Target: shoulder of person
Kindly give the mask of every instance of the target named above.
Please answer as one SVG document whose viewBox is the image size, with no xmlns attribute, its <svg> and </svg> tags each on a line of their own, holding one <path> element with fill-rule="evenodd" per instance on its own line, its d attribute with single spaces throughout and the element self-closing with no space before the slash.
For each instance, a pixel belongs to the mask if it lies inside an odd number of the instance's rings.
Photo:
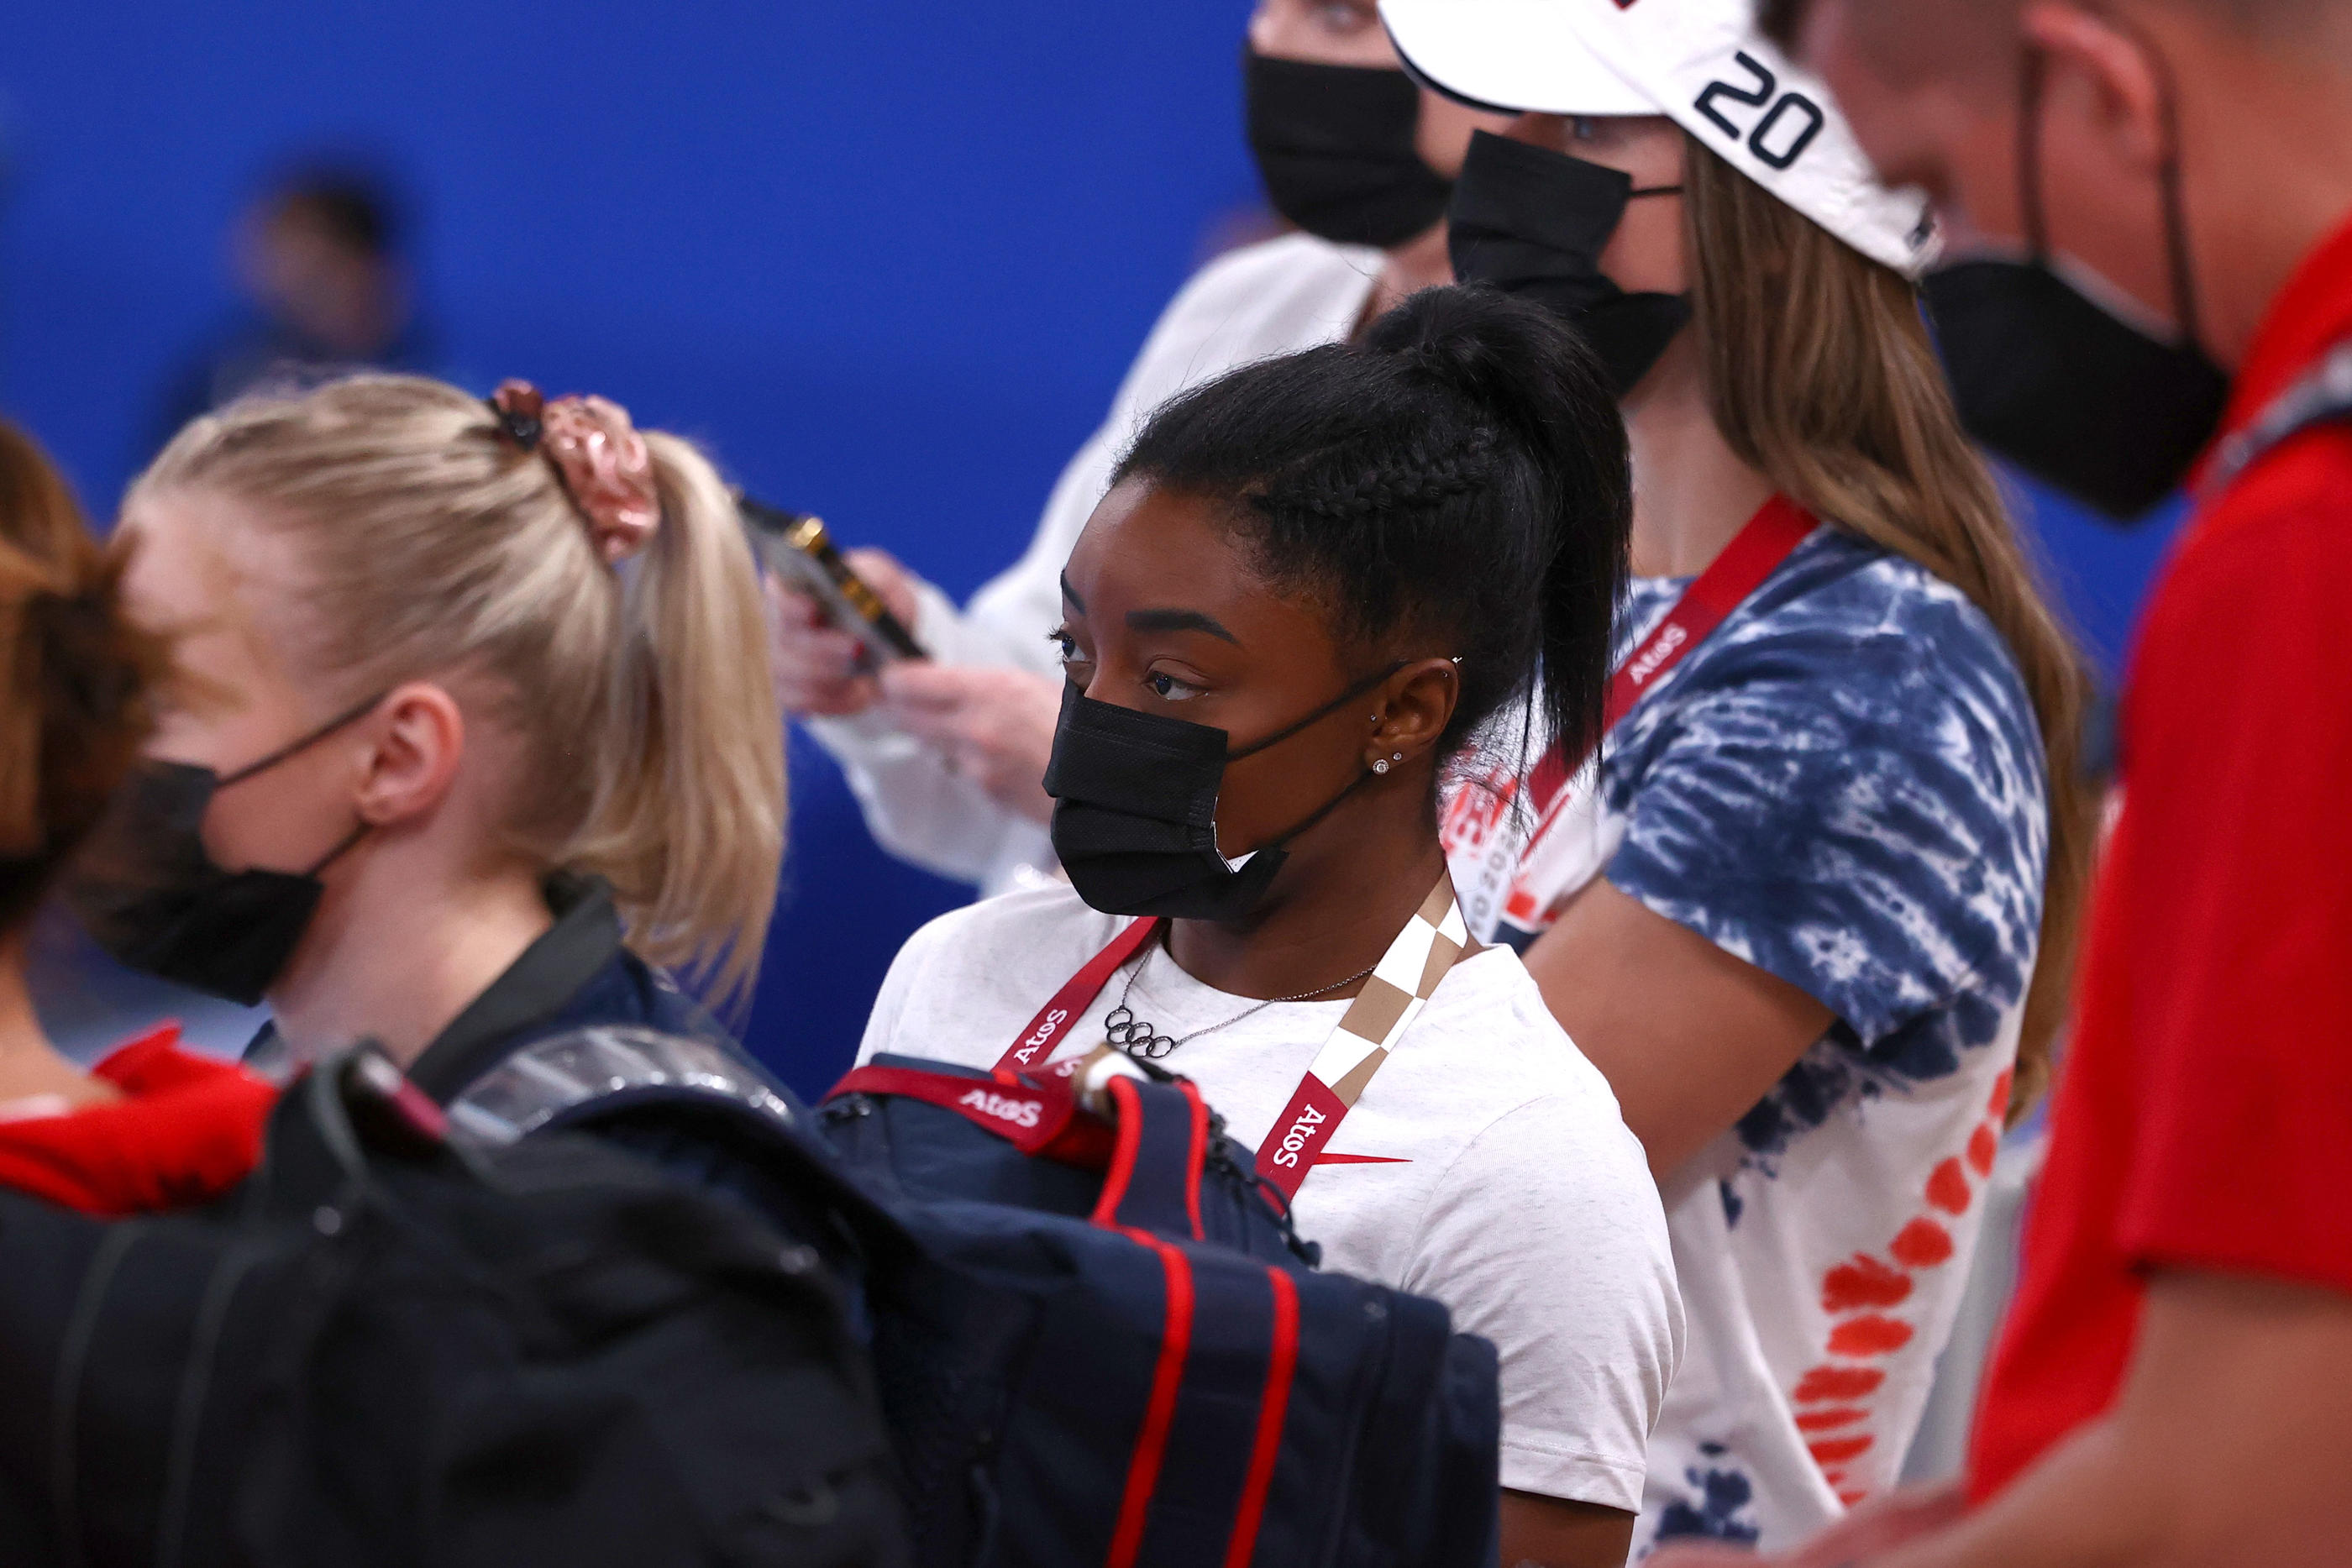
<svg viewBox="0 0 2352 1568">
<path fill-rule="evenodd" d="M 1516 952 L 1497 946 L 1462 962 L 1433 995 L 1429 1020 L 1462 1054 L 1441 1070 L 1475 1102 L 1463 1104 L 1462 1136 L 1434 1189 L 1430 1219 L 1499 1207 L 1549 1215 L 1541 1228 L 1555 1242 L 1567 1231 L 1586 1231 L 1585 1241 L 1602 1250 L 1626 1249 L 1650 1256 L 1671 1277 L 1664 1212 L 1643 1146 L 1625 1124 L 1612 1088 L 1556 1021 Z M 1524 1250 L 1522 1238 L 1493 1239 L 1502 1251 Z"/>
<path fill-rule="evenodd" d="M 1962 591 L 1913 560 L 1840 528 L 1829 528 L 1805 545 L 1690 662 L 1683 698 L 1768 681 L 1784 696 L 1816 698 L 1823 712 L 1859 720 L 1878 702 L 1897 698 L 1912 707 L 1942 700 L 1998 709 L 2015 726 L 2032 728 L 2032 708 L 2014 656 L 1990 619 Z M 1932 742 L 1931 726 L 1912 727 L 1924 741 Z"/>
<path fill-rule="evenodd" d="M 1239 362 L 1341 339 L 1350 329 L 1383 263 L 1379 251 L 1337 246 L 1304 234 L 1292 234 L 1234 250 L 1209 262 L 1182 287 L 1160 317 L 1137 361 L 1129 388 L 1146 405 Z"/>
<path fill-rule="evenodd" d="M 2352 578 L 2352 425 L 2309 433 L 2250 470 L 2220 497 L 2192 514 L 2151 593 L 2142 643 L 2159 620 L 2192 622 L 2227 635 L 2233 649 L 2283 636 L 2301 639 L 2315 617 L 2333 622 Z"/>
<path fill-rule="evenodd" d="M 1324 298 L 1353 288 L 1367 290 L 1385 263 L 1381 252 L 1367 247 L 1341 246 L 1302 233 L 1292 233 L 1237 248 L 1213 258 L 1189 279 L 1171 302 L 1166 314 L 1171 318 L 1190 311 L 1227 309 L 1276 297 Z"/>
<path fill-rule="evenodd" d="M 1998 632 L 1963 591 L 1912 559 L 1833 524 L 1809 539 L 1725 631 L 1727 645 L 1823 637 L 1884 646 L 1888 653 L 1911 650 L 1924 658 L 1934 654 L 1920 643 L 2000 642 Z"/>
<path fill-rule="evenodd" d="M 1104 915 L 1087 906 L 1067 884 L 1021 888 L 986 898 L 940 915 L 919 928 L 906 942 L 892 967 L 916 977 L 943 963 L 965 969 L 975 964 L 1011 963 L 1024 969 L 1041 962 L 1050 967 L 1071 956 L 1071 969 L 1105 946 L 1126 924 L 1126 917 Z"/>
<path fill-rule="evenodd" d="M 1517 953 L 1507 946 L 1493 946 L 1460 961 L 1438 986 L 1414 1028 L 1444 1049 L 1463 1053 L 1462 1071 L 1486 1086 L 1486 1098 L 1497 1108 L 1535 1101 L 1557 1102 L 1559 1113 L 1622 1123 L 1619 1108 L 1606 1079 L 1580 1051 L 1545 1003 L 1540 989 Z"/>
</svg>

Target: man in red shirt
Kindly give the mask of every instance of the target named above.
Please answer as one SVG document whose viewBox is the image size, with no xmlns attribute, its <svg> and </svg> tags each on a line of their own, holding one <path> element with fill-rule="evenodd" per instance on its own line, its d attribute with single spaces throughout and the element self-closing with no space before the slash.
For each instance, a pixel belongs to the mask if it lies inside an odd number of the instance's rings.
<svg viewBox="0 0 2352 1568">
<path fill-rule="evenodd" d="M 1911 1568 L 1985 1564 L 2352 1562 L 2352 5 L 2335 0 L 1767 0 L 1768 18 L 1825 77 L 1886 176 L 1927 186 L 1953 228 L 2057 257 L 2033 308 L 2012 312 L 2007 383 L 1971 385 L 2000 360 L 1962 338 L 1999 318 L 1939 314 L 1964 412 L 1974 392 L 2000 401 L 2030 447 L 2037 399 L 2050 428 L 2113 429 L 2111 453 L 2044 443 L 2021 462 L 2161 487 L 2199 365 L 2230 378 L 2216 439 L 2189 476 L 2200 505 L 2147 608 L 2121 712 L 2124 805 L 2103 872 L 2047 1165 L 2028 1229 L 2022 1282 L 1979 1412 L 1967 1492 L 1916 1493 L 1858 1512 L 1787 1561 Z M 2100 371 L 2129 359 L 2075 313 L 2088 295 L 2138 325 L 2148 380 L 2190 389 L 2169 401 Z M 2251 435 L 2289 394 L 2314 423 L 2286 419 Z"/>
</svg>

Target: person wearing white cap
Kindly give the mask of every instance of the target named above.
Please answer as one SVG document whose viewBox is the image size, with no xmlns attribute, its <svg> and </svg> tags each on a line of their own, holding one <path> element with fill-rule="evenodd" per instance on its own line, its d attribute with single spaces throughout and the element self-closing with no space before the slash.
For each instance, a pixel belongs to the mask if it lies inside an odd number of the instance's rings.
<svg viewBox="0 0 2352 1568">
<path fill-rule="evenodd" d="M 1450 282 L 1443 220 L 1452 180 L 1473 129 L 1502 121 L 1416 87 L 1401 70 L 1370 0 L 1258 0 L 1244 59 L 1247 134 L 1273 207 L 1298 231 L 1237 250 L 1205 267 L 1170 304 L 1127 376 L 1105 422 L 1065 468 L 1025 553 L 961 609 L 880 550 L 852 550 L 850 559 L 933 657 L 871 673 L 848 633 L 826 626 L 814 601 L 786 591 L 779 607 L 773 660 L 784 705 L 841 763 L 876 840 L 896 855 L 943 875 L 978 883 L 983 895 L 1034 883 L 1055 869 L 1042 780 L 1065 683 L 1046 632 L 1061 617 L 1057 575 L 1128 442 L 1159 403 L 1236 365 L 1351 337 L 1415 288 Z"/>
<path fill-rule="evenodd" d="M 1453 792 L 1447 847 L 1474 934 L 1519 946 L 1558 1019 L 1609 1079 L 1664 1195 L 1690 1327 L 1686 1355 L 1653 1434 L 1635 1552 L 1685 1535 L 1774 1547 L 1798 1540 L 1895 1480 L 1958 1305 L 2004 1115 L 2032 1102 L 2063 1006 L 2095 819 L 2075 760 L 2085 677 L 1952 407 L 1922 316 L 1915 280 L 1937 246 L 1923 197 L 1879 184 L 1827 93 L 1754 30 L 1749 0 L 1383 0 L 1383 16 L 1410 70 L 1471 102 L 1518 111 L 1506 136 L 1475 136 L 1449 212 L 1456 273 L 1541 301 L 1580 324 L 1615 375 L 1635 455 L 1634 580 L 1622 610 L 1608 730 L 1595 761 L 1514 731 L 1489 735 L 1486 773 Z M 1505 1449 L 1505 1485 L 1540 1461 Z"/>
</svg>

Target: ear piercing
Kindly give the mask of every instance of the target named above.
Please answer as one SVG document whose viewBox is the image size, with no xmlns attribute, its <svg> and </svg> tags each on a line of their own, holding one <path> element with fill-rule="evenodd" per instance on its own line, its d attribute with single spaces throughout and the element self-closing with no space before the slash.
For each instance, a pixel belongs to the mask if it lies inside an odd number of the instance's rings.
<svg viewBox="0 0 2352 1568">
<path fill-rule="evenodd" d="M 1371 770 L 1376 774 L 1384 775 L 1391 770 L 1391 761 L 1398 762 L 1404 760 L 1402 752 L 1392 754 L 1392 758 L 1373 760 Z"/>
</svg>

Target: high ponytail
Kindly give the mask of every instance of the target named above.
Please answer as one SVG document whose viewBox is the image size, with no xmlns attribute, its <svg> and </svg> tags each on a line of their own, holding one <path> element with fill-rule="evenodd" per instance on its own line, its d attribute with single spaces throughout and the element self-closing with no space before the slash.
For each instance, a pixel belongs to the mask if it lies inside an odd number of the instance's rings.
<svg viewBox="0 0 2352 1568">
<path fill-rule="evenodd" d="M 739 991 L 755 971 L 774 898 L 784 830 L 783 742 L 779 710 L 763 657 L 764 629 L 755 567 L 730 495 L 708 460 L 684 440 L 657 432 L 647 434 L 664 520 L 625 583 L 621 645 L 611 672 L 612 733 L 585 818 L 561 854 L 609 878 L 633 914 L 633 941 L 649 956 L 688 964 L 707 958 L 703 936 L 715 927 L 727 933 L 718 976 L 722 991 Z"/>
<path fill-rule="evenodd" d="M 1632 500 L 1630 452 L 1606 370 L 1580 335 L 1563 328 L 1552 313 L 1522 306 L 1488 288 L 1424 290 L 1373 324 L 1367 347 L 1399 357 L 1442 383 L 1503 432 L 1505 450 L 1503 489 L 1518 502 L 1502 520 L 1534 531 L 1532 554 L 1542 562 L 1538 580 L 1543 729 L 1580 757 L 1600 743 L 1612 644 L 1612 625 L 1628 571 Z"/>
<path fill-rule="evenodd" d="M 66 484 L 33 442 L 0 421 L 0 937 L 15 933 L 29 917 L 50 881 L 94 824 L 100 808 L 126 773 L 150 727 L 152 694 L 166 675 L 167 647 L 129 620 L 120 587 L 128 558 L 125 545 L 103 546 L 92 536 Z"/>
<path fill-rule="evenodd" d="M 723 995 L 740 996 L 755 972 L 774 895 L 784 830 L 782 722 L 769 685 L 756 572 L 727 492 L 709 461 L 682 439 L 647 432 L 661 515 L 641 549 L 613 565 L 550 458 L 520 444 L 484 402 L 425 378 L 363 374 L 291 397 L 249 399 L 190 424 L 135 484 L 128 507 L 175 492 L 239 499 L 242 525 L 290 538 L 305 580 L 258 609 L 318 685 L 314 705 L 325 714 L 409 678 L 447 677 L 520 743 L 503 828 L 512 848 L 547 866 L 599 875 L 612 883 L 631 946 L 650 960 L 703 972 Z"/>
<path fill-rule="evenodd" d="M 1613 612 L 1626 574 L 1632 485 L 1625 432 L 1604 370 L 1579 336 L 1546 310 L 1491 290 L 1456 287 L 1422 291 L 1378 319 L 1361 344 L 1332 344 L 1243 367 L 1162 405 L 1144 428 L 1117 470 L 1222 506 L 1266 580 L 1322 604 L 1340 635 L 1387 657 L 1432 653 L 1459 659 L 1459 698 L 1439 748 L 1441 761 L 1460 752 L 1499 712 L 1541 699 L 1540 729 L 1588 744 L 1601 734 Z"/>
</svg>

